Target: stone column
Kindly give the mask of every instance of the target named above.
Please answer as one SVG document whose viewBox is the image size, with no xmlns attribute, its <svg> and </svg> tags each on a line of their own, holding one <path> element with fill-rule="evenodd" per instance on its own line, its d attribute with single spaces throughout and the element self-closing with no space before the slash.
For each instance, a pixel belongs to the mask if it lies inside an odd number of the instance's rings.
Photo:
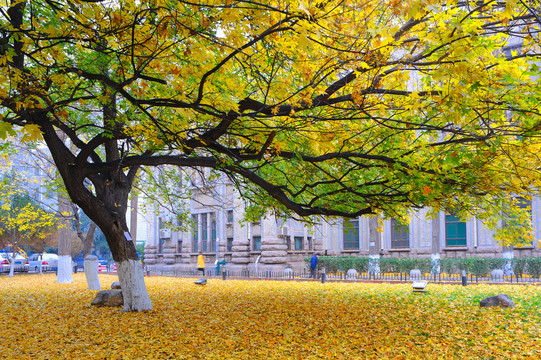
<svg viewBox="0 0 541 360">
<path fill-rule="evenodd" d="M 157 262 L 157 249 L 158 251 L 157 242 L 157 237 L 159 236 L 158 231 L 157 220 L 157 216 L 153 216 L 153 221 L 148 223 L 147 228 L 147 233 L 145 246 L 144 251 L 145 251 L 144 264 L 147 265 L 155 265 Z"/>
<path fill-rule="evenodd" d="M 163 260 L 164 264 L 168 265 L 172 265 L 175 264 L 176 260 L 175 256 L 176 250 L 176 244 L 172 243 L 171 241 L 167 241 L 164 245 L 163 254 Z"/>
<path fill-rule="evenodd" d="M 440 216 L 439 212 L 431 221 L 432 229 L 431 234 L 432 238 L 431 247 L 431 275 L 439 275 L 441 270 L 440 261 Z"/>
<path fill-rule="evenodd" d="M 508 276 L 513 275 L 513 263 L 514 253 L 513 246 L 509 246 L 505 245 L 506 246 L 502 246 L 502 258 L 506 259 L 507 260 L 504 264 L 502 268 L 503 272 L 504 272 L 504 276 Z M 506 220 L 505 215 L 502 221 L 502 227 L 506 227 Z"/>
<path fill-rule="evenodd" d="M 502 258 L 508 260 L 504 263 L 503 268 L 504 276 L 510 276 L 514 274 L 513 269 L 513 265 L 514 253 L 513 246 L 503 246 L 502 249 Z"/>
<path fill-rule="evenodd" d="M 250 261 L 250 257 L 249 253 L 250 249 L 250 242 L 246 238 L 241 240 L 234 240 L 232 246 L 232 257 L 231 261 L 233 265 L 232 268 L 241 267 L 245 267 Z"/>
<path fill-rule="evenodd" d="M 380 275 L 379 259 L 380 257 L 379 252 L 381 248 L 381 237 L 380 233 L 377 229 L 379 224 L 378 221 L 378 217 L 376 214 L 368 219 L 369 235 L 369 274 L 374 275 Z"/>
<path fill-rule="evenodd" d="M 283 240 L 278 237 L 276 220 L 274 216 L 268 216 L 262 220 L 262 229 L 261 258 L 260 262 L 266 265 L 264 270 L 284 270 L 287 258 L 287 245 L 283 243 Z"/>
<path fill-rule="evenodd" d="M 144 264 L 149 265 L 155 265 L 157 262 L 157 246 L 153 244 L 145 244 L 145 248 Z"/>
</svg>

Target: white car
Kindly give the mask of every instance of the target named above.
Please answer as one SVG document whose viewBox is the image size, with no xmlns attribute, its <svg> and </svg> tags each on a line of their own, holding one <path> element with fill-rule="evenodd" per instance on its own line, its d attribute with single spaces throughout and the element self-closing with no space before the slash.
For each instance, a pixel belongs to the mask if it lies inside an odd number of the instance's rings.
<svg viewBox="0 0 541 360">
<path fill-rule="evenodd" d="M 58 269 L 58 254 L 46 253 L 41 254 L 37 253 L 31 255 L 29 259 L 29 267 L 32 271 L 39 272 L 40 262 L 42 267 L 42 271 L 54 271 Z"/>
<path fill-rule="evenodd" d="M 14 272 L 29 272 L 29 260 L 22 255 L 16 252 L 14 262 Z M 0 273 L 9 272 L 10 270 L 10 262 L 12 258 L 12 253 L 0 252 Z"/>
</svg>

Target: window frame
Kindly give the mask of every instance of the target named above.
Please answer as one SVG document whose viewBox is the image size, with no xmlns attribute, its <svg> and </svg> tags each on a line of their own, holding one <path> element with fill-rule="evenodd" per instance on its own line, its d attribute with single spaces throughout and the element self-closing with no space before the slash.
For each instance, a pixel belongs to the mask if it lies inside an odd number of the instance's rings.
<svg viewBox="0 0 541 360">
<path fill-rule="evenodd" d="M 360 250 L 360 240 L 359 242 L 360 234 L 360 221 L 357 217 L 357 219 L 352 219 L 342 224 L 342 237 L 343 235 L 342 244 L 344 250 Z M 353 226 L 346 225 L 348 224 L 353 225 Z"/>
<path fill-rule="evenodd" d="M 391 231 L 391 249 L 410 249 L 410 237 L 409 226 L 400 224 L 396 219 L 392 218 L 390 223 Z M 396 228 L 401 227 L 404 231 L 400 231 Z"/>
<path fill-rule="evenodd" d="M 261 235 L 254 235 L 252 238 L 252 250 L 255 251 L 261 251 Z"/>
<path fill-rule="evenodd" d="M 454 215 L 450 214 L 445 214 L 445 247 L 467 247 L 467 227 L 466 222 L 462 221 Z M 456 230 L 457 236 L 450 238 L 449 235 L 449 226 L 457 226 Z M 459 237 L 459 231 L 463 227 L 464 229 L 464 237 Z M 452 218 L 450 222 L 450 217 Z M 460 228 L 457 227 L 460 226 Z"/>
</svg>

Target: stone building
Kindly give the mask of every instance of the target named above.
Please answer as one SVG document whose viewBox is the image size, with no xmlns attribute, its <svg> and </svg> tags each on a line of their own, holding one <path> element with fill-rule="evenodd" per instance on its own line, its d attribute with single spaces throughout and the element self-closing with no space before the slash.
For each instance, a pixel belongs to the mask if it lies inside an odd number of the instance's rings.
<svg viewBox="0 0 541 360">
<path fill-rule="evenodd" d="M 436 219 L 428 219 L 426 209 L 413 214 L 407 227 L 403 227 L 393 219 L 383 221 L 383 231 L 377 231 L 378 223 L 376 218 L 339 219 L 332 222 L 320 221 L 314 225 L 308 225 L 293 219 L 283 219 L 273 216 L 265 217 L 254 223 L 243 223 L 244 203 L 230 182 L 211 185 L 212 191 L 204 191 L 204 187 L 192 186 L 192 198 L 188 203 L 191 218 L 195 226 L 188 232 L 176 232 L 160 228 L 160 223 L 164 223 L 169 215 L 162 212 L 148 228 L 147 240 L 145 248 L 145 264 L 174 269 L 194 270 L 197 256 L 204 253 L 207 267 L 212 268 L 216 261 L 226 261 L 228 269 L 232 271 L 246 270 L 279 271 L 289 268 L 300 271 L 305 268 L 304 259 L 316 252 L 331 256 L 367 256 L 373 259 L 384 257 L 424 257 L 433 259 L 477 256 L 482 257 L 514 257 L 541 256 L 541 251 L 538 247 L 540 228 L 539 197 L 535 197 L 532 202 L 523 203 L 531 213 L 534 241 L 527 246 L 512 248 L 500 246 L 495 240 L 492 231 L 485 228 L 480 220 L 473 218 L 465 222 L 450 214 L 440 213 Z"/>
</svg>

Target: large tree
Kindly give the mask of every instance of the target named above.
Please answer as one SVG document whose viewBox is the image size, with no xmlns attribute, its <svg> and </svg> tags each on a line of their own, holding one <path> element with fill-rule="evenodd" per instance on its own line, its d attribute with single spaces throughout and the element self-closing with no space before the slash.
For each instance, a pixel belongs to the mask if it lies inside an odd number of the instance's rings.
<svg viewBox="0 0 541 360">
<path fill-rule="evenodd" d="M 540 126 L 538 68 L 533 61 L 539 54 L 539 14 L 528 0 L 458 2 L 433 0 L 245 1 L 169 1 L 165 0 L 113 1 L 12 0 L 1 12 L 0 98 L 3 111 L 0 136 L 18 127 L 29 139 L 42 135 L 54 159 L 70 197 L 104 232 L 115 261 L 123 290 L 125 311 L 152 309 L 134 244 L 125 237 L 128 194 L 141 166 L 169 165 L 212 169 L 228 176 L 252 205 L 252 214 L 272 208 L 281 213 L 352 217 L 369 214 L 402 217 L 412 208 L 427 206 L 463 214 L 476 210 L 488 221 L 504 207 L 509 196 L 539 185 L 538 130 Z M 506 47 L 517 41 L 521 48 Z"/>
</svg>

